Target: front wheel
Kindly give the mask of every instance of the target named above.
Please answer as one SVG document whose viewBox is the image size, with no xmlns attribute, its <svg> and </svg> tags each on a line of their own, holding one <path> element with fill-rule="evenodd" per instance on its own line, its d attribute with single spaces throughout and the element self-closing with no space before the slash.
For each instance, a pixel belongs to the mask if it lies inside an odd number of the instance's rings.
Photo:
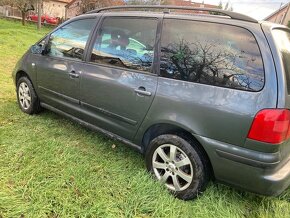
<svg viewBox="0 0 290 218">
<path fill-rule="evenodd" d="M 40 103 L 32 84 L 30 80 L 26 77 L 21 77 L 17 82 L 17 98 L 20 109 L 24 112 L 28 114 L 33 114 L 37 113 L 41 111 Z"/>
<path fill-rule="evenodd" d="M 176 135 L 167 134 L 159 136 L 151 141 L 146 153 L 146 163 L 147 169 L 173 193 L 178 198 L 185 200 L 189 200 L 194 198 L 204 190 L 209 179 L 206 158 L 204 154 L 199 149 L 196 143 L 192 140 L 188 140 Z"/>
</svg>

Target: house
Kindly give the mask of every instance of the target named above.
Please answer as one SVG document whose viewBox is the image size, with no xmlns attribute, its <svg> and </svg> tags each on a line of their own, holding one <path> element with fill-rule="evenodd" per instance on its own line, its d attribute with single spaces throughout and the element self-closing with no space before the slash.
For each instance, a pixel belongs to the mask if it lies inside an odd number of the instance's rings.
<svg viewBox="0 0 290 218">
<path fill-rule="evenodd" d="M 265 18 L 264 19 L 265 21 L 269 21 L 275 23 L 276 23 L 284 25 L 288 25 L 288 23 L 290 20 L 290 2 L 288 3 L 283 5 L 282 7 Z"/>
<path fill-rule="evenodd" d="M 80 5 L 82 2 L 82 0 L 73 0 L 65 6 L 66 10 L 66 14 L 65 18 L 68 19 L 76 16 L 80 14 L 81 14 L 80 11 Z"/>
<path fill-rule="evenodd" d="M 43 0 L 42 11 L 43 9 L 43 14 L 44 14 L 55 17 L 64 18 L 65 18 L 66 14 L 66 10 L 65 6 L 73 0 Z"/>
<path fill-rule="evenodd" d="M 193 7 L 204 8 L 218 8 L 218 6 L 214 5 L 199 3 L 192 2 L 189 0 L 164 0 L 163 3 L 164 4 L 168 5 L 183 6 Z M 66 6 L 66 18 L 68 19 L 83 13 L 82 10 L 83 5 L 81 5 L 83 1 L 87 1 L 85 0 L 73 0 L 68 4 Z M 103 5 L 99 5 L 99 7 L 109 6 L 124 5 L 126 4 L 126 0 L 107 0 L 106 2 L 105 0 Z M 105 2 L 109 3 L 111 4 L 105 4 Z M 203 12 L 198 12 L 201 13 L 205 13 Z"/>
<path fill-rule="evenodd" d="M 42 10 L 42 14 L 48 15 L 54 17 L 64 18 L 65 16 L 66 9 L 65 6 L 73 0 L 42 0 L 42 7 L 41 5 Z M 17 7 L 13 7 L 8 4 L 9 5 L 1 6 L 0 7 L 0 15 L 10 17 L 15 17 L 19 18 L 21 17 L 21 13 Z M 35 10 L 32 10 L 27 13 L 27 15 L 31 14 L 35 14 L 39 13 L 37 11 L 38 7 L 37 6 L 37 2 L 34 3 L 36 3 L 34 6 Z"/>
<path fill-rule="evenodd" d="M 164 4 L 168 5 L 183 6 L 193 7 L 200 8 L 207 8 L 218 9 L 218 6 L 216 5 L 207 4 L 194 2 L 189 0 L 165 0 L 164 3 Z"/>
<path fill-rule="evenodd" d="M 162 2 L 164 5 L 181 6 L 186 7 L 203 8 L 215 9 L 219 9 L 219 6 L 215 5 L 201 3 L 190 1 L 192 0 L 165 0 Z M 197 11 L 194 11 L 195 14 L 208 14 L 210 13 L 205 11 L 201 11 L 195 10 Z M 183 10 L 180 12 L 187 13 L 192 13 L 194 12 L 191 10 Z"/>
</svg>

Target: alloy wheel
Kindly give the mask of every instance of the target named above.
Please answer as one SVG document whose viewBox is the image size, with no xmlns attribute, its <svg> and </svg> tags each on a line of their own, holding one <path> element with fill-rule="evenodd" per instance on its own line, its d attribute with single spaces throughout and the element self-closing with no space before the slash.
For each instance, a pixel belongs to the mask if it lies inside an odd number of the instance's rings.
<svg viewBox="0 0 290 218">
<path fill-rule="evenodd" d="M 159 180 L 165 184 L 167 188 L 173 191 L 182 191 L 188 188 L 192 182 L 194 174 L 192 164 L 189 158 L 182 149 L 172 144 L 165 144 L 158 147 L 154 152 L 152 160 L 152 165 L 154 173 L 158 180 Z"/>
<path fill-rule="evenodd" d="M 31 103 L 31 93 L 28 86 L 25 82 L 21 82 L 23 83 L 20 83 L 18 91 L 18 95 L 20 104 L 22 108 L 26 110 L 30 107 Z"/>
</svg>

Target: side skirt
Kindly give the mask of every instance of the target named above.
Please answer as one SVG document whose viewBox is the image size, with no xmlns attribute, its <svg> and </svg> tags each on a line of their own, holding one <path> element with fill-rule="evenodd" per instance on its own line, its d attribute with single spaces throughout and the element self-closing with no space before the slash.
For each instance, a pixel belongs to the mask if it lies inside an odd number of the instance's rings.
<svg viewBox="0 0 290 218">
<path fill-rule="evenodd" d="M 133 143 L 128 140 L 121 137 L 115 134 L 101 128 L 93 125 L 82 120 L 71 115 L 53 107 L 49 105 L 44 103 L 40 103 L 41 107 L 45 108 L 56 113 L 66 117 L 86 127 L 95 131 L 100 132 L 104 134 L 113 139 L 115 139 L 120 141 L 123 143 L 128 145 L 141 153 L 142 153 L 141 146 L 139 146 Z"/>
</svg>

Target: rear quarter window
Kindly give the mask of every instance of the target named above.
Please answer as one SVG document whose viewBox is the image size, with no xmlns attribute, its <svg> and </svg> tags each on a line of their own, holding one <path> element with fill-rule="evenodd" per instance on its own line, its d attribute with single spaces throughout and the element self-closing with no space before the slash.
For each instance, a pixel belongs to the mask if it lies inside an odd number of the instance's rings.
<svg viewBox="0 0 290 218">
<path fill-rule="evenodd" d="M 161 46 L 161 52 L 160 75 L 164 77 L 180 80 L 243 90 L 252 91 L 260 91 L 264 85 L 264 69 L 261 54 L 255 38 L 252 33 L 245 29 L 239 27 L 221 24 L 184 20 L 166 19 L 164 23 Z"/>
<path fill-rule="evenodd" d="M 285 73 L 286 78 L 288 95 L 289 95 L 290 91 L 290 32 L 286 30 L 280 29 L 274 29 L 273 31 L 273 35 L 277 46 L 281 55 Z"/>
</svg>

